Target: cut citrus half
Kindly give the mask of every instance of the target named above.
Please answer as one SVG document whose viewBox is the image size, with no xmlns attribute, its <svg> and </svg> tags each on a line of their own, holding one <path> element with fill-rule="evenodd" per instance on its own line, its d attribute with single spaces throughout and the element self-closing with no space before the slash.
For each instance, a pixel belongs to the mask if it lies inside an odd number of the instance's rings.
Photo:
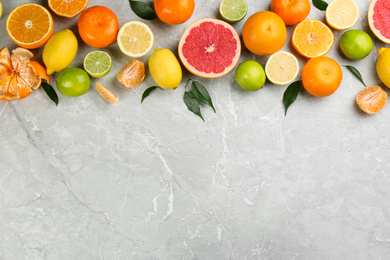
<svg viewBox="0 0 390 260">
<path fill-rule="evenodd" d="M 86 72 L 91 76 L 95 78 L 100 78 L 105 76 L 110 72 L 112 65 L 112 60 L 109 54 L 103 51 L 95 51 L 88 53 L 84 60 L 83 65 Z"/>
<path fill-rule="evenodd" d="M 324 55 L 329 52 L 334 42 L 334 35 L 330 28 L 322 22 L 317 20 L 313 20 L 307 19 L 298 24 L 294 30 L 292 36 L 292 44 L 298 53 L 308 58 L 313 58 L 318 57 Z"/>
<path fill-rule="evenodd" d="M 248 10 L 248 6 L 245 0 L 223 0 L 220 5 L 220 6 L 219 10 L 222 17 L 225 21 L 232 23 L 237 22 L 243 19 L 246 15 Z"/>
<path fill-rule="evenodd" d="M 277 85 L 285 85 L 290 83 L 297 77 L 299 70 L 299 65 L 298 61 L 296 57 L 290 53 L 284 51 L 280 51 L 272 55 L 271 55 L 266 64 L 265 68 L 265 72 L 268 79 L 273 83 Z"/>
<path fill-rule="evenodd" d="M 131 21 L 124 24 L 120 29 L 117 37 L 117 41 L 121 51 L 126 55 L 132 57 L 139 57 L 143 56 L 149 52 L 153 45 L 154 41 L 154 36 L 149 26 L 142 22 L 136 21 Z"/>
<path fill-rule="evenodd" d="M 326 10 L 326 20 L 329 26 L 337 30 L 344 30 L 349 28 L 353 26 L 357 22 L 359 15 L 359 9 L 356 3 L 352 0 L 333 0 L 328 6 Z"/>
<path fill-rule="evenodd" d="M 56 14 L 63 17 L 67 17 L 69 18 L 74 17 L 81 13 L 87 6 L 89 0 L 48 0 L 48 4 L 50 9 Z"/>
<path fill-rule="evenodd" d="M 385 43 L 390 44 L 390 19 L 389 21 L 390 13 L 390 5 L 388 0 L 372 0 L 369 7 L 368 14 L 368 19 L 369 25 L 372 31 L 376 36 L 379 39 Z"/>
<path fill-rule="evenodd" d="M 6 23 L 6 30 L 9 36 L 13 41 L 16 44 L 24 48 L 31 49 L 39 48 L 47 42 L 51 36 L 53 32 L 53 20 L 51 15 L 49 11 L 44 7 L 38 4 L 29 3 L 27 4 L 20 5 L 11 11 L 11 12 L 8 16 Z"/>
<path fill-rule="evenodd" d="M 96 87 L 98 91 L 101 95 L 103 97 L 108 101 L 112 103 L 117 103 L 119 99 L 118 98 L 118 97 L 111 92 L 101 84 L 98 81 L 96 84 Z"/>
<path fill-rule="evenodd" d="M 178 46 L 180 59 L 186 68 L 192 73 L 198 76 L 206 78 L 217 78 L 223 76 L 231 71 L 236 65 L 240 57 L 241 51 L 241 45 L 239 37 L 234 28 L 229 24 L 221 20 L 210 18 L 205 18 L 197 21 L 192 24 L 186 29 L 181 38 Z"/>
<path fill-rule="evenodd" d="M 138 86 L 143 80 L 145 76 L 145 69 L 144 64 L 140 61 L 139 61 L 135 59 L 130 62 L 126 64 L 122 70 L 118 73 L 117 78 L 120 82 L 126 86 L 126 87 L 131 88 Z"/>
<path fill-rule="evenodd" d="M 356 101 L 359 107 L 366 113 L 371 114 L 376 113 L 384 107 L 386 103 L 387 99 L 387 95 L 386 93 L 381 87 L 377 86 L 372 86 L 364 88 L 362 91 L 360 91 L 356 98 Z"/>
</svg>

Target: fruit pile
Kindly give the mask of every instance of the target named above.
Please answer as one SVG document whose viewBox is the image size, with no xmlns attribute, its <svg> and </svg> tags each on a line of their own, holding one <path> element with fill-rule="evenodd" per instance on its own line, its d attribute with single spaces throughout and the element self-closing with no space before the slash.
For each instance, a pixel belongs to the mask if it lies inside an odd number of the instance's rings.
<svg viewBox="0 0 390 260">
<path fill-rule="evenodd" d="M 133 88 L 141 84 L 146 74 L 144 63 L 134 58 L 142 57 L 151 51 L 154 43 L 154 34 L 146 23 L 139 21 L 129 21 L 120 27 L 116 14 L 105 6 L 94 6 L 87 8 L 88 0 L 71 1 L 63 0 L 48 0 L 48 5 L 51 12 L 42 5 L 31 3 L 19 5 L 7 15 L 6 30 L 12 41 L 20 47 L 10 53 L 7 47 L 0 50 L 0 100 L 10 101 L 24 99 L 42 84 L 44 90 L 54 102 L 58 103 L 58 96 L 50 84 L 50 75 L 55 74 L 57 90 L 64 95 L 73 97 L 85 94 L 90 88 L 90 77 L 99 78 L 106 76 L 111 71 L 112 59 L 107 52 L 100 50 L 93 51 L 85 56 L 82 68 L 70 67 L 76 57 L 78 49 L 78 40 L 72 31 L 68 29 L 53 33 L 54 24 L 52 13 L 70 19 L 79 15 L 77 22 L 78 34 L 86 44 L 97 49 L 104 48 L 116 42 L 122 53 L 134 59 L 125 65 L 117 76 L 118 81 L 128 88 Z M 328 4 L 322 0 L 313 0 L 313 6 L 325 12 L 326 24 L 318 20 L 306 19 L 312 9 L 309 0 L 270 0 L 271 11 L 257 11 L 246 20 L 242 29 L 242 41 L 247 50 L 256 55 L 269 56 L 264 68 L 255 60 L 247 60 L 240 63 L 235 71 L 235 78 L 239 86 L 248 91 L 256 91 L 263 87 L 267 79 L 272 83 L 278 85 L 289 85 L 283 97 L 286 113 L 288 108 L 295 100 L 302 87 L 315 97 L 324 97 L 332 94 L 340 87 L 343 77 L 342 68 L 334 59 L 325 56 L 333 46 L 335 38 L 332 30 L 345 30 L 350 28 L 357 22 L 359 15 L 359 8 L 353 0 L 334 0 Z M 241 40 L 237 32 L 230 24 L 244 19 L 248 10 L 248 5 L 245 0 L 223 0 L 218 7 L 223 20 L 212 18 L 203 18 L 192 23 L 184 32 L 178 44 L 179 60 L 170 49 L 155 49 L 149 58 L 148 65 L 149 71 L 157 85 L 147 89 L 142 98 L 142 102 L 155 88 L 172 89 L 177 88 L 182 80 L 182 65 L 194 75 L 205 78 L 217 78 L 226 75 L 236 67 L 241 55 Z M 154 0 L 154 9 L 140 1 L 129 0 L 131 9 L 142 19 L 152 20 L 157 18 L 170 25 L 182 24 L 192 16 L 195 9 L 195 0 Z M 348 30 L 340 37 L 339 44 L 342 53 L 351 60 L 361 60 L 368 56 L 373 48 L 373 41 L 366 32 L 359 30 Z M 390 6 L 387 0 L 372 0 L 368 12 L 368 18 L 371 31 L 382 41 L 390 45 Z M 203 85 L 196 81 L 188 78 L 183 99 L 189 110 L 201 117 L 200 106 L 205 103 L 215 110 L 207 90 Z M 365 87 L 356 98 L 357 105 L 366 113 L 375 113 L 384 107 L 388 95 L 379 86 Z M 378 50 L 377 73 L 383 84 L 390 88 L 390 49 L 382 48 Z M 291 52 L 281 51 L 287 40 L 287 26 L 295 26 L 291 39 L 292 45 L 299 54 L 308 59 L 302 70 L 301 80 L 294 82 L 300 70 L 297 58 Z M 118 102 L 118 98 L 109 90 L 97 81 L 96 90 L 107 100 L 113 103 Z M 43 47 L 42 59 L 45 66 L 31 60 L 34 55 L 27 49 L 34 49 Z M 357 69 L 351 66 L 346 67 L 364 84 L 362 77 Z M 0 19 L 2 14 L 2 6 L 0 1 Z"/>
</svg>

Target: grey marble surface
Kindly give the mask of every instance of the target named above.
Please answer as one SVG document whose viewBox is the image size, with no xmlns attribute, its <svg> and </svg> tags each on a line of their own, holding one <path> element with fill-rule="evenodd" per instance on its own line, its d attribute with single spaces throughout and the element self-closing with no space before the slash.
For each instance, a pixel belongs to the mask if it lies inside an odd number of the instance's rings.
<svg viewBox="0 0 390 260">
<path fill-rule="evenodd" d="M 185 69 L 182 83 L 177 90 L 155 92 L 141 104 L 140 98 L 144 90 L 155 83 L 149 73 L 141 86 L 129 90 L 120 86 L 115 75 L 131 58 L 122 55 L 116 43 L 104 49 L 115 59 L 111 74 L 99 81 L 119 96 L 120 102 L 114 105 L 105 102 L 93 87 L 85 95 L 75 98 L 59 95 L 60 103 L 56 108 L 41 89 L 22 101 L 0 103 L 0 259 L 10 260 L 29 259 L 313 259 L 390 259 L 390 176 L 389 127 L 390 111 L 388 105 L 376 115 L 365 115 L 355 104 L 355 96 L 364 87 L 343 67 L 344 78 L 341 86 L 331 97 L 315 98 L 303 90 L 285 118 L 282 97 L 286 87 L 267 84 L 258 92 L 246 92 L 239 88 L 232 72 L 220 79 L 203 79 L 192 76 Z M 156 35 L 154 47 L 169 48 L 177 54 L 177 45 L 182 32 L 191 22 L 204 17 L 218 17 L 219 1 L 196 0 L 195 14 L 184 25 L 170 26 L 158 21 L 145 21 Z M 363 29 L 373 37 L 375 46 L 368 58 L 358 62 L 349 61 L 340 54 L 338 43 L 343 32 L 335 31 L 335 44 L 328 55 L 342 64 L 351 64 L 361 71 L 367 84 L 376 86 L 380 83 L 375 71 L 378 48 L 387 46 L 374 37 L 367 25 L 368 0 L 356 0 L 360 10 L 359 22 L 352 28 Z M 184 84 L 190 76 L 206 85 L 215 104 L 217 114 L 205 106 L 202 110 L 206 123 L 189 112 L 183 102 Z M 130 9 L 127 0 L 91 0 L 88 6 L 101 5 L 109 7 L 117 14 L 121 25 L 130 20 L 139 20 Z M 0 47 L 16 48 L 5 32 L 6 15 L 17 5 L 32 1 L 22 0 L 3 0 L 4 14 L 0 21 Z M 77 18 L 67 19 L 54 15 L 55 32 L 69 27 L 77 34 Z M 260 10 L 270 10 L 270 1 L 249 0 L 248 16 Z M 71 65 L 81 67 L 83 57 L 91 51 L 79 38 L 80 46 L 77 60 Z M 253 56 L 244 47 L 240 61 L 254 59 L 264 66 L 268 57 Z M 324 13 L 313 7 L 308 18 L 324 20 Z M 302 67 L 306 60 L 298 55 L 288 40 L 283 49 L 296 54 Z M 233 25 L 240 35 L 245 20 Z M 41 48 L 33 51 L 39 61 L 42 52 Z M 146 63 L 150 53 L 139 60 Z M 38 0 L 34 1 L 47 6 L 47 1 Z M 288 26 L 289 39 L 294 26 Z"/>
</svg>

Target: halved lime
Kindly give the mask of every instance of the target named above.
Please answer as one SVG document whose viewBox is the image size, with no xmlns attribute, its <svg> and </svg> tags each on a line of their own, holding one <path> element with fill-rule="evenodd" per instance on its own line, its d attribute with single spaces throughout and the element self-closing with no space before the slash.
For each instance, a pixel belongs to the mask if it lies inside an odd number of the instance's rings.
<svg viewBox="0 0 390 260">
<path fill-rule="evenodd" d="M 112 60 L 109 54 L 103 51 L 93 51 L 88 54 L 85 58 L 83 63 L 85 71 L 91 76 L 95 78 L 99 78 L 103 77 L 109 73 L 111 69 L 112 65 Z"/>
<path fill-rule="evenodd" d="M 248 6 L 245 0 L 223 0 L 220 5 L 220 13 L 223 19 L 228 22 L 232 23 L 237 22 L 241 20 L 246 16 L 248 8 Z"/>
</svg>

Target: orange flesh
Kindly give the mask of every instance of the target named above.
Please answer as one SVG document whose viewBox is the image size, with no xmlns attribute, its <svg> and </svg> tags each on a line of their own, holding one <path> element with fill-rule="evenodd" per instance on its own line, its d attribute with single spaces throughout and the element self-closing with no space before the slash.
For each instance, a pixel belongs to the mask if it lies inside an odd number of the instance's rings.
<svg viewBox="0 0 390 260">
<path fill-rule="evenodd" d="M 126 86 L 126 87 L 131 88 L 138 86 L 143 80 L 145 76 L 145 71 L 144 64 L 136 59 L 126 64 L 124 68 L 118 73 L 117 78 L 120 82 Z"/>
<path fill-rule="evenodd" d="M 377 112 L 383 108 L 386 103 L 387 99 L 387 95 L 385 91 L 384 91 L 378 86 L 372 86 L 370 87 L 364 88 L 358 95 L 356 98 L 356 101 L 359 107 L 365 112 L 369 114 L 377 113 Z"/>
<path fill-rule="evenodd" d="M 87 7 L 88 1 L 89 0 L 49 0 L 48 2 L 51 10 L 58 15 L 65 17 L 74 17 L 78 15 L 80 13 Z"/>
<path fill-rule="evenodd" d="M 112 103 L 116 103 L 118 102 L 118 98 L 111 92 L 102 85 L 101 84 L 97 82 L 96 85 L 96 87 L 99 93 L 108 101 Z"/>
</svg>

